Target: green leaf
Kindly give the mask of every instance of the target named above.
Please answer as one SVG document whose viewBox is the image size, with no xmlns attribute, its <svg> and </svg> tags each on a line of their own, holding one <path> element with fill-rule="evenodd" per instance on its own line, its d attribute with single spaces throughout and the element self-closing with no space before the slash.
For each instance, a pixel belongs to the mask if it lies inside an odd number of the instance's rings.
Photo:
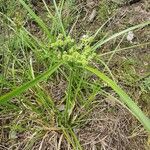
<svg viewBox="0 0 150 150">
<path fill-rule="evenodd" d="M 32 18 L 36 19 L 35 20 L 42 29 L 47 35 L 52 41 L 53 39 L 53 38 L 51 34 L 50 33 L 49 29 L 48 28 L 41 18 L 36 15 L 33 11 L 23 0 L 19 0 L 19 1 L 23 6 L 29 13 L 32 17 Z"/>
<path fill-rule="evenodd" d="M 116 39 L 114 38 L 118 38 L 117 37 L 129 32 L 130 31 L 132 31 L 136 29 L 144 27 L 150 24 L 150 21 L 146 21 L 146 22 L 133 26 L 122 31 L 114 34 L 111 36 L 103 40 L 101 40 L 94 45 L 93 48 L 95 50 L 101 46 L 102 45 L 110 41 L 111 40 Z"/>
<path fill-rule="evenodd" d="M 150 119 L 147 117 L 146 116 L 142 111 L 130 97 L 112 80 L 103 73 L 98 70 L 88 66 L 85 66 L 85 70 L 86 69 L 95 74 L 96 75 L 110 86 L 120 97 L 123 103 L 126 104 L 126 105 L 130 110 L 135 117 L 140 121 L 147 130 L 149 133 L 150 131 Z"/>
<path fill-rule="evenodd" d="M 47 77 L 49 76 L 57 70 L 62 63 L 63 62 L 60 62 L 58 63 L 48 70 L 34 79 L 28 82 L 14 90 L 1 97 L 0 98 L 0 104 L 4 103 L 16 96 L 17 96 L 24 92 L 28 89 L 32 87 L 38 83 L 43 80 Z"/>
</svg>

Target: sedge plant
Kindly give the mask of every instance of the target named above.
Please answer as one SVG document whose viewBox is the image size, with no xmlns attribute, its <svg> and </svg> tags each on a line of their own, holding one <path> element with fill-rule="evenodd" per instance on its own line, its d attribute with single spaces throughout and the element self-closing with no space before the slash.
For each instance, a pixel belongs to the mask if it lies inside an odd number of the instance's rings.
<svg viewBox="0 0 150 150">
<path fill-rule="evenodd" d="M 19 0 L 20 4 L 24 7 L 30 17 L 36 21 L 43 33 L 42 36 L 45 38 L 40 39 L 34 35 L 26 28 L 23 25 L 18 27 L 14 21 L 3 14 L 2 15 L 12 24 L 8 26 L 12 31 L 15 36 L 15 40 L 11 41 L 4 46 L 7 51 L 7 55 L 9 55 L 11 59 L 5 64 L 3 64 L 3 80 L 1 80 L 1 88 L 5 87 L 9 87 L 9 92 L 7 92 L 0 97 L 0 105 L 4 108 L 8 108 L 11 110 L 21 111 L 22 107 L 16 106 L 12 100 L 17 99 L 18 103 L 22 105 L 26 108 L 34 112 L 38 117 L 37 122 L 40 126 L 42 130 L 55 130 L 63 133 L 67 141 L 72 145 L 73 149 L 77 149 L 81 150 L 82 148 L 76 135 L 74 129 L 81 125 L 78 123 L 80 122 L 79 118 L 83 118 L 87 113 L 83 114 L 83 109 L 86 112 L 91 110 L 91 106 L 97 94 L 102 92 L 101 87 L 94 83 L 88 82 L 87 78 L 94 74 L 99 78 L 100 82 L 104 82 L 116 92 L 120 98 L 120 102 L 127 107 L 132 114 L 138 119 L 148 132 L 150 132 L 150 120 L 137 105 L 119 85 L 112 79 L 101 71 L 92 66 L 92 62 L 98 59 L 96 50 L 101 48 L 101 46 L 114 39 L 130 31 L 144 27 L 150 24 L 150 21 L 148 21 L 124 30 L 109 37 L 106 37 L 94 44 L 95 37 L 100 33 L 101 28 L 92 36 L 83 36 L 78 42 L 74 39 L 70 37 L 63 26 L 62 13 L 63 6 L 65 2 L 63 0 L 58 4 L 53 0 L 55 12 L 55 14 L 53 14 L 44 0 L 43 1 L 45 7 L 50 17 L 52 24 L 52 29 L 49 28 L 40 17 L 36 15 L 32 9 L 22 0 Z M 50 80 L 54 81 L 56 76 L 60 76 L 60 73 L 67 82 L 66 94 L 58 105 L 49 93 L 45 90 L 44 85 L 48 83 Z M 33 103 L 25 93 L 33 94 L 34 101 Z M 16 52 L 18 48 L 25 64 L 22 62 L 22 58 L 20 58 Z M 13 81 L 8 81 L 7 76 L 10 76 L 13 75 Z M 58 106 L 64 104 L 64 108 L 60 110 Z M 14 65 L 9 66 L 10 61 Z M 16 40 L 18 40 L 17 45 L 15 44 Z M 57 24 L 57 28 L 53 27 Z M 35 66 L 37 62 L 39 66 Z"/>
</svg>

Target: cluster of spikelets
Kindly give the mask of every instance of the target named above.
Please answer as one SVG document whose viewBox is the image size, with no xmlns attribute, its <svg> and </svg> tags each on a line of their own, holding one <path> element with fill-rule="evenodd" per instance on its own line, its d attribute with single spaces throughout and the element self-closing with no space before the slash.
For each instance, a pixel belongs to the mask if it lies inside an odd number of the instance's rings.
<svg viewBox="0 0 150 150">
<path fill-rule="evenodd" d="M 64 60 L 66 62 L 71 62 L 78 63 L 84 65 L 86 65 L 95 57 L 96 53 L 94 53 L 92 49 L 91 44 L 93 40 L 93 38 L 92 37 L 84 36 L 79 40 L 78 44 L 76 43 L 74 39 L 73 39 L 69 36 L 65 37 L 65 38 L 61 35 L 59 35 L 57 41 L 51 44 L 51 48 L 57 53 L 57 57 L 60 59 Z"/>
</svg>

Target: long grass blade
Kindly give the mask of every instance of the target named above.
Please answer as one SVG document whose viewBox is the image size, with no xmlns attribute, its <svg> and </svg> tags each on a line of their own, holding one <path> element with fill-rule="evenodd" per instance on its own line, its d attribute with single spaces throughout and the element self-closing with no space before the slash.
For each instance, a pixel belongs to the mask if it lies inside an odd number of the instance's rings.
<svg viewBox="0 0 150 150">
<path fill-rule="evenodd" d="M 118 38 L 117 37 L 129 32 L 130 31 L 140 28 L 144 27 L 150 24 L 150 21 L 146 21 L 146 22 L 136 25 L 132 27 L 126 29 L 118 33 L 116 33 L 109 37 L 104 40 L 101 41 L 96 43 L 93 47 L 94 51 L 95 50 L 104 44 L 110 41 L 111 40 L 116 39 L 114 38 Z"/>
<path fill-rule="evenodd" d="M 85 66 L 85 70 L 86 69 L 95 74 L 96 75 L 105 82 L 120 96 L 123 103 L 127 105 L 127 106 L 131 111 L 134 116 L 140 121 L 147 130 L 149 133 L 150 131 L 150 119 L 147 117 L 146 116 L 142 111 L 136 104 L 122 89 L 112 80 L 103 73 L 98 70 L 88 66 Z"/>
<path fill-rule="evenodd" d="M 30 14 L 35 20 L 42 29 L 52 41 L 53 39 L 53 37 L 52 37 L 48 28 L 44 22 L 43 22 L 41 18 L 36 15 L 33 11 L 23 0 L 19 0 L 19 1 L 23 6 Z"/>
<path fill-rule="evenodd" d="M 59 10 L 55 0 L 53 0 L 54 5 L 56 12 L 56 14 L 58 18 L 58 22 L 61 28 L 63 36 L 66 37 L 66 34 L 63 24 L 60 11 Z"/>
<path fill-rule="evenodd" d="M 32 87 L 38 83 L 43 80 L 47 77 L 49 76 L 57 70 L 62 63 L 63 62 L 59 62 L 59 63 L 55 65 L 51 68 L 45 72 L 34 79 L 28 82 L 14 90 L 1 97 L 0 98 L 0 104 L 4 103 L 16 96 L 20 95 L 22 93 L 28 89 Z"/>
</svg>

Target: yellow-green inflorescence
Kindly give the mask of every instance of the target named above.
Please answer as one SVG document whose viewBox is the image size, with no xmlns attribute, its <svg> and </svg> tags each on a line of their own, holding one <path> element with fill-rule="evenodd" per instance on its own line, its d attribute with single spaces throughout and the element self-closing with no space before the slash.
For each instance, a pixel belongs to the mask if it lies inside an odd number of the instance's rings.
<svg viewBox="0 0 150 150">
<path fill-rule="evenodd" d="M 57 57 L 60 59 L 64 60 L 66 62 L 71 62 L 78 63 L 84 65 L 86 65 L 95 57 L 96 53 L 94 53 L 90 45 L 94 38 L 86 36 L 82 37 L 78 43 L 78 44 L 76 43 L 74 39 L 73 39 L 69 36 L 64 39 L 62 35 L 59 35 L 57 40 L 56 42 L 51 44 L 51 47 L 57 51 Z"/>
</svg>

